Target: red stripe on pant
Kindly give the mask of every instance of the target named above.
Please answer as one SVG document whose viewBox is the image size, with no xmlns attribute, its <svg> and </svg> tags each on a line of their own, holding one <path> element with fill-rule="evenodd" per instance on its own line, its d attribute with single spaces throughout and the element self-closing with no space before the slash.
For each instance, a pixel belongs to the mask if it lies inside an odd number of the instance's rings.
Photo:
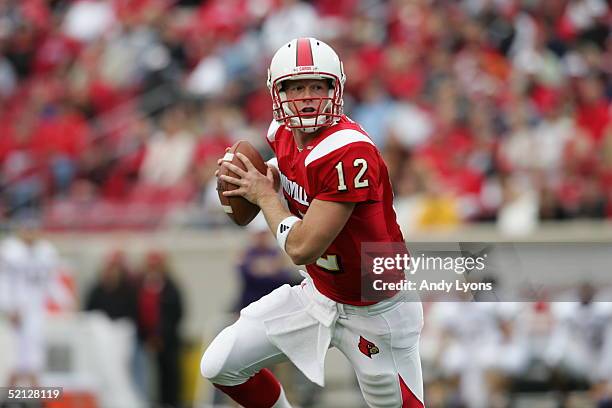
<svg viewBox="0 0 612 408">
<path fill-rule="evenodd" d="M 398 375 L 399 379 L 401 393 L 402 399 L 402 404 L 401 408 L 424 408 L 424 404 L 418 399 L 406 384 L 400 375 Z"/>
<path fill-rule="evenodd" d="M 262 369 L 245 383 L 234 386 L 226 386 L 215 384 L 213 385 L 245 408 L 271 408 L 277 401 L 281 392 L 281 387 L 278 381 L 268 369 Z"/>
</svg>

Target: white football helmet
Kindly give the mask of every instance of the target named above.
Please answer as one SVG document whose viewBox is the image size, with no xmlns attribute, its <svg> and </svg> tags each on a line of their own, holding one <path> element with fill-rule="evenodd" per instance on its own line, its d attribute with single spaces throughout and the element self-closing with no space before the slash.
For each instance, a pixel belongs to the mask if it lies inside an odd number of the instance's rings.
<svg viewBox="0 0 612 408">
<path fill-rule="evenodd" d="M 273 102 L 273 111 L 274 119 L 292 129 L 299 129 L 310 134 L 323 126 L 328 126 L 338 122 L 343 112 L 343 93 L 345 78 L 342 63 L 334 50 L 327 44 L 314 38 L 299 38 L 291 41 L 280 48 L 273 57 L 268 72 L 268 86 Z M 285 80 L 326 79 L 330 80 L 331 84 L 328 96 L 319 99 L 318 107 L 314 113 L 305 114 L 300 112 L 294 113 L 289 106 L 302 99 L 288 99 L 282 85 Z"/>
</svg>

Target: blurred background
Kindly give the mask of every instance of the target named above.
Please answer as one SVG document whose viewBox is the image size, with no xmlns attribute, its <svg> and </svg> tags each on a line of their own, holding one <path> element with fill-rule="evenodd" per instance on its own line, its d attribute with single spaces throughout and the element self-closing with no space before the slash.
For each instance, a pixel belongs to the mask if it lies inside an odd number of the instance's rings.
<svg viewBox="0 0 612 408">
<path fill-rule="evenodd" d="M 65 399 L 57 407 L 217 407 L 227 403 L 199 378 L 198 363 L 203 348 L 247 304 L 283 283 L 299 281 L 297 271 L 279 254 L 261 222 L 243 230 L 231 225 L 218 204 L 214 176 L 217 158 L 236 140 L 247 139 L 270 158 L 264 137 L 272 116 L 265 71 L 275 50 L 293 37 L 314 36 L 331 44 L 341 56 L 346 71 L 345 112 L 364 126 L 385 156 L 395 190 L 397 216 L 408 241 L 612 241 L 612 3 L 608 0 L 107 0 L 0 0 L 0 231 L 0 349 L 0 384 L 64 385 Z M 574 286 L 567 303 L 477 304 L 425 303 L 426 325 L 421 342 L 428 407 L 609 407 L 612 402 L 612 307 L 597 301 L 598 286 Z M 363 407 L 351 369 L 333 349 L 328 356 L 326 389 L 311 385 L 288 364 L 277 369 L 293 403 L 305 407 Z"/>
</svg>

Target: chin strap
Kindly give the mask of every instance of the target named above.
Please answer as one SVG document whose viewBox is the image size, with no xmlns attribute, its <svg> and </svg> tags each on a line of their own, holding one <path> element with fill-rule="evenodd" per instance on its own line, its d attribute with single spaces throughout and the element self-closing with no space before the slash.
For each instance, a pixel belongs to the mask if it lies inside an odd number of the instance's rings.
<svg viewBox="0 0 612 408">
<path fill-rule="evenodd" d="M 320 129 L 321 127 L 321 126 L 319 127 L 301 128 L 300 129 L 302 132 L 307 133 L 313 133 Z"/>
</svg>

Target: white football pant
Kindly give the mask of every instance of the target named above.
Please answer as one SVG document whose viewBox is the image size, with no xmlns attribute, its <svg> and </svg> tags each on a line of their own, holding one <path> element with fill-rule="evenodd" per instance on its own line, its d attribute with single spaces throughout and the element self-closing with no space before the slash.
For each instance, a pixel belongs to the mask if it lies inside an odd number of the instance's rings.
<svg viewBox="0 0 612 408">
<path fill-rule="evenodd" d="M 222 331 L 213 341 L 203 355 L 201 363 L 201 374 L 215 384 L 231 386 L 244 383 L 261 369 L 289 359 L 288 354 L 292 356 L 291 361 L 312 380 L 321 384 L 304 367 L 312 362 L 307 361 L 309 348 L 315 348 L 326 330 L 331 333 L 320 362 L 321 373 L 325 353 L 328 346 L 336 347 L 347 357 L 354 369 L 363 395 L 368 405 L 374 408 L 410 408 L 423 407 L 423 384 L 419 351 L 419 338 L 423 323 L 423 313 L 420 301 L 395 301 L 400 295 L 389 301 L 361 307 L 336 303 L 319 293 L 310 279 L 306 278 L 299 286 L 284 285 L 241 311 L 239 320 Z M 300 332 L 300 326 L 293 331 L 288 328 L 286 336 L 291 338 L 279 348 L 279 343 L 271 340 L 269 328 L 266 323 L 271 320 L 283 322 L 283 316 L 301 316 L 300 312 L 311 311 L 316 303 L 331 305 L 336 313 L 332 324 L 327 328 L 322 324 L 314 331 L 319 338 L 308 338 L 310 332 Z M 287 327 L 298 325 L 307 319 L 288 319 Z M 294 350 L 286 348 L 293 344 Z"/>
</svg>

